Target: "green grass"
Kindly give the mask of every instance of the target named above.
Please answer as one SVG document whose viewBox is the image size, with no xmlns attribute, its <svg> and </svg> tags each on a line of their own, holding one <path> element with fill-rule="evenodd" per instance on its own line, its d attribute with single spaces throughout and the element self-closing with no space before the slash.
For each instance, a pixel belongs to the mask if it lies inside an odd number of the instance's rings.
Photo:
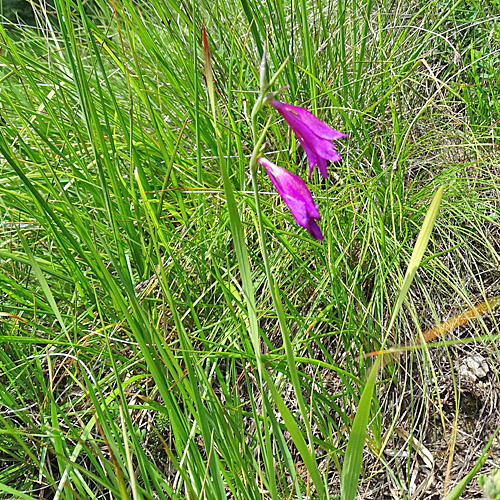
<svg viewBox="0 0 500 500">
<path fill-rule="evenodd" d="M 499 293 L 499 186 L 500 36 L 497 1 L 315 1 L 147 2 L 85 3 L 57 0 L 53 13 L 36 7 L 37 28 L 0 27 L 0 498 L 222 499 L 351 498 L 374 490 L 379 499 L 390 485 L 408 499 L 412 472 L 420 457 L 411 442 L 399 443 L 399 427 L 438 456 L 437 441 L 454 442 L 453 418 L 463 413 L 456 359 L 481 352 L 498 378 L 498 315 L 490 314 L 443 338 L 444 344 L 430 350 L 421 346 L 397 358 L 385 358 L 378 374 L 368 353 L 415 341 L 423 331 Z M 252 126 L 261 131 L 271 116 L 265 147 L 266 157 L 306 179 L 304 150 L 268 106 L 252 125 L 250 112 L 259 95 L 259 66 L 266 39 L 270 77 L 289 58 L 273 89 L 288 86 L 279 98 L 307 108 L 350 138 L 335 143 L 343 161 L 330 165 L 327 182 L 315 174 L 308 185 L 320 207 L 324 243 L 315 242 L 295 222 L 263 172 L 258 173 L 260 198 L 254 199 L 248 166 L 253 149 Z M 488 436 L 467 468 L 444 479 L 448 464 L 453 464 L 453 446 L 449 446 L 436 471 L 439 497 L 472 487 Z M 438 189 L 444 193 L 435 223 L 422 225 Z M 213 93 L 202 47 L 202 22 L 206 29 L 213 72 Z M 444 403 L 440 376 L 452 380 L 453 414 Z M 400 446 L 408 453 L 404 462 L 385 452 Z M 264 234 L 268 259 L 261 254 Z"/>
</svg>

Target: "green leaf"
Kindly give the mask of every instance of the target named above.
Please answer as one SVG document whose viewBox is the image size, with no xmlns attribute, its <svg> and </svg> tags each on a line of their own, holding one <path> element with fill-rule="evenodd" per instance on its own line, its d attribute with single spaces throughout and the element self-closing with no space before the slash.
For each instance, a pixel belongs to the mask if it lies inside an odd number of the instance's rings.
<svg viewBox="0 0 500 500">
<path fill-rule="evenodd" d="M 379 367 L 382 357 L 378 357 L 371 369 L 364 389 L 361 397 L 351 430 L 344 460 L 341 477 L 341 500 L 355 500 L 362 463 L 363 453 L 367 431 L 367 427 L 371 409 L 372 396 Z"/>
</svg>

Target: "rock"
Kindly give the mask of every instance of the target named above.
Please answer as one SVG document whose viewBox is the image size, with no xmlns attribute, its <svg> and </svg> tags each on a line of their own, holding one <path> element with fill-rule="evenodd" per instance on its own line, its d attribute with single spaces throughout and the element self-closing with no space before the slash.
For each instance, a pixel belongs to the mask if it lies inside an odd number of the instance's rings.
<svg viewBox="0 0 500 500">
<path fill-rule="evenodd" d="M 462 376 L 474 381 L 478 379 L 484 378 L 489 372 L 489 367 L 487 362 L 485 358 L 478 354 L 471 354 L 463 359 L 459 366 L 458 372 Z"/>
</svg>

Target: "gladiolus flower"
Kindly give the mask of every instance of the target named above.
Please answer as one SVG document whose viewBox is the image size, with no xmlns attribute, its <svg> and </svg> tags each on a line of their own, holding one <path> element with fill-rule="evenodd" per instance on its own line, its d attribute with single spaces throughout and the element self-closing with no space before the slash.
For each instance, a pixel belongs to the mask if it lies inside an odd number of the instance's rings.
<svg viewBox="0 0 500 500">
<path fill-rule="evenodd" d="M 312 237 L 318 240 L 323 240 L 324 237 L 316 221 L 321 219 L 318 209 L 308 188 L 302 179 L 296 175 L 276 165 L 264 158 L 260 157 L 257 161 L 264 167 L 277 191 L 290 210 L 296 222 L 307 230 Z"/>
<path fill-rule="evenodd" d="M 338 131 L 327 125 L 307 110 L 303 108 L 287 104 L 273 99 L 269 102 L 282 116 L 293 131 L 305 151 L 308 158 L 309 166 L 309 173 L 308 178 L 310 178 L 316 163 L 323 178 L 328 178 L 327 168 L 327 160 L 336 161 L 341 159 L 340 155 L 335 149 L 331 141 L 341 139 L 348 136 Z"/>
</svg>

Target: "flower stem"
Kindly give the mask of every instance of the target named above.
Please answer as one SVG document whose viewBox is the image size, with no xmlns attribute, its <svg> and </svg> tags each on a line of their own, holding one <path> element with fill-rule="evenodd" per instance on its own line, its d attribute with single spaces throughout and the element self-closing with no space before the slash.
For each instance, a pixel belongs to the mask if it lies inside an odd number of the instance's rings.
<svg viewBox="0 0 500 500">
<path fill-rule="evenodd" d="M 287 326 L 282 304 L 279 294 L 279 289 L 272 274 L 267 246 L 266 233 L 264 226 L 261 208 L 257 172 L 257 161 L 264 138 L 271 121 L 269 118 L 257 142 L 255 139 L 258 135 L 257 122 L 257 115 L 262 106 L 263 100 L 261 96 L 252 110 L 252 131 L 255 145 L 250 162 L 250 167 L 256 214 L 259 228 L 259 238 L 266 276 L 267 281 L 273 304 L 277 314 L 278 322 L 282 337 L 291 380 L 297 399 L 307 433 L 309 444 L 310 459 L 314 461 L 313 442 L 313 436 L 311 427 L 308 417 L 308 412 L 302 395 L 300 382 L 297 371 L 295 367 L 295 359 L 289 331 Z"/>
<path fill-rule="evenodd" d="M 251 118 L 252 132 L 254 143 L 254 147 L 250 162 L 250 168 L 252 183 L 255 207 L 259 228 L 259 237 L 266 275 L 273 303 L 276 304 L 276 300 L 273 276 L 272 276 L 267 249 L 266 236 L 261 208 L 257 173 L 258 167 L 257 158 L 259 157 L 261 148 L 265 138 L 266 134 L 271 122 L 270 116 L 263 130 L 258 139 L 258 115 L 263 105 L 263 94 L 262 92 L 252 110 Z M 283 328 L 281 328 L 283 333 Z"/>
</svg>

